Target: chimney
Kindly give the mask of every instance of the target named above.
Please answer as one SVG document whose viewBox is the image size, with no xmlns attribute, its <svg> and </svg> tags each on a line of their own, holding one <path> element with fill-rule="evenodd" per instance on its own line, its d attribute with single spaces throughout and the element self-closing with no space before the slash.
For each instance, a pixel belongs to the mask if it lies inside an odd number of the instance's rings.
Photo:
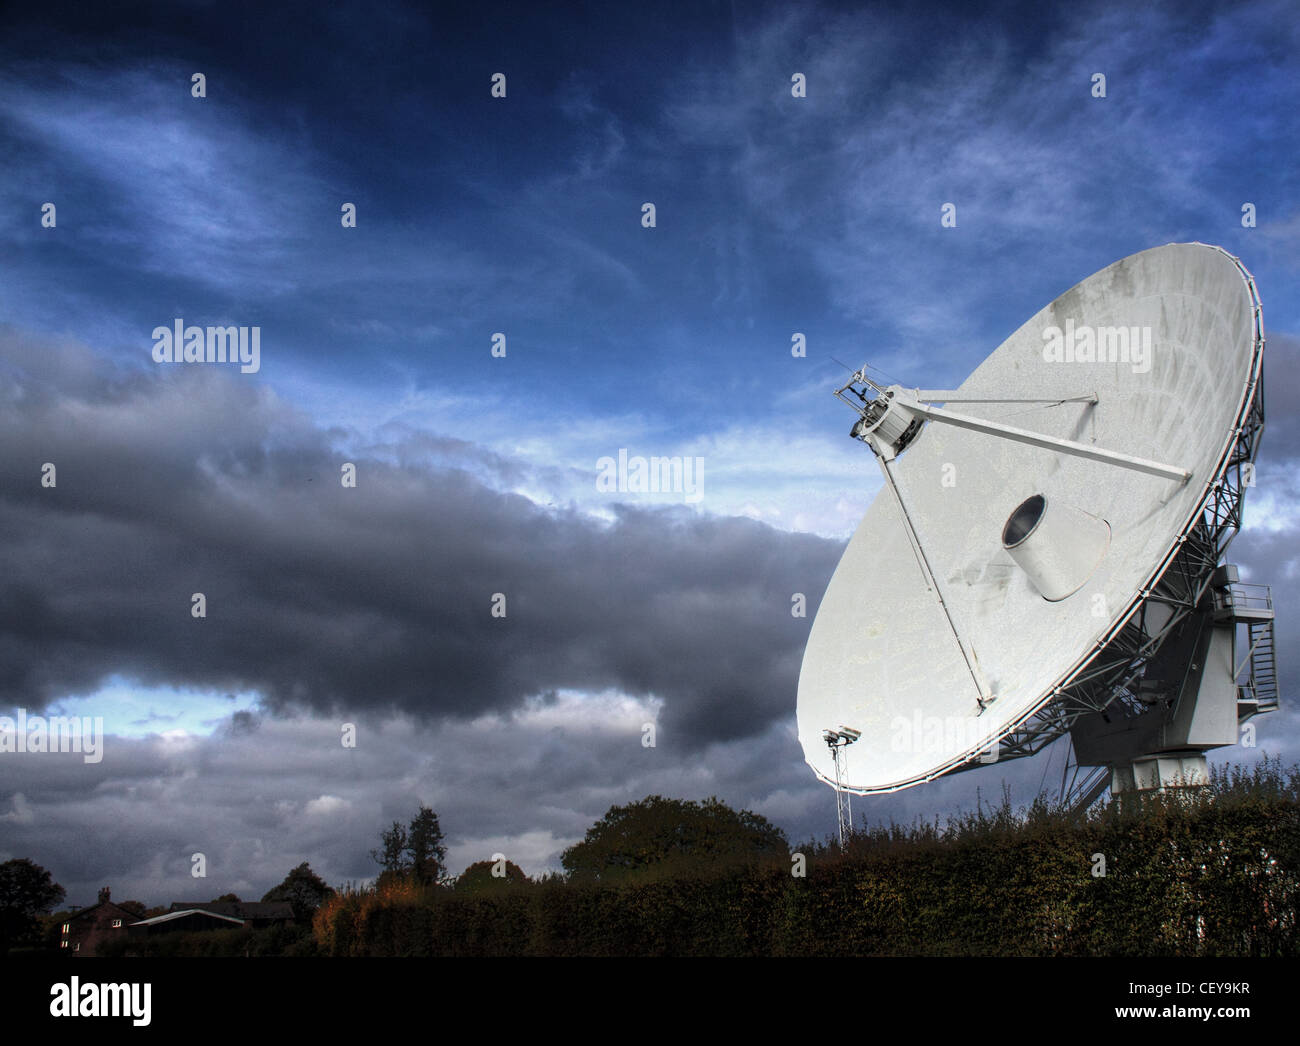
<svg viewBox="0 0 1300 1046">
<path fill-rule="evenodd" d="M 98 903 L 105 903 L 110 901 L 111 892 L 109 887 L 105 886 L 100 889 L 98 895 Z"/>
</svg>

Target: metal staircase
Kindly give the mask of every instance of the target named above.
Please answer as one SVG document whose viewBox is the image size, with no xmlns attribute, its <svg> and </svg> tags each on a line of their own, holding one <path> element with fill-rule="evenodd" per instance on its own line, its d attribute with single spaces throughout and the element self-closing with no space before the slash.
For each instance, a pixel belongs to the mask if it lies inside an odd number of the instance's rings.
<svg viewBox="0 0 1300 1046">
<path fill-rule="evenodd" d="M 1248 628 L 1250 673 L 1248 681 L 1239 684 L 1239 720 L 1260 712 L 1272 711 L 1278 708 L 1279 703 L 1273 620 L 1250 621 Z M 1243 708 L 1243 704 L 1254 705 L 1249 712 Z"/>
<path fill-rule="evenodd" d="M 1248 649 L 1235 674 L 1238 696 L 1238 721 L 1243 722 L 1257 714 L 1278 709 L 1279 699 L 1273 622 L 1274 614 L 1269 585 L 1249 584 L 1234 581 L 1221 589 L 1215 610 L 1217 619 L 1245 625 Z"/>
<path fill-rule="evenodd" d="M 1111 782 L 1111 769 L 1103 765 L 1076 769 L 1074 779 L 1061 791 L 1061 802 L 1063 807 L 1071 812 L 1077 817 L 1082 816 L 1087 809 L 1107 791 Z M 1079 774 L 1079 770 L 1086 771 Z"/>
</svg>

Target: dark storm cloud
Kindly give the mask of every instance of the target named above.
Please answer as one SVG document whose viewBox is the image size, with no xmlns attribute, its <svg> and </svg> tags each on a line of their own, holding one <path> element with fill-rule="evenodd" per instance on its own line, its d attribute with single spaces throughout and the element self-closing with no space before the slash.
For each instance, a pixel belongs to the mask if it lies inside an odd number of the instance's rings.
<svg viewBox="0 0 1300 1046">
<path fill-rule="evenodd" d="M 221 730 L 211 736 L 109 737 L 101 764 L 84 764 L 76 756 L 22 757 L 9 761 L 0 800 L 0 859 L 25 854 L 51 869 L 73 903 L 90 903 L 99 885 L 110 884 L 115 896 L 157 904 L 235 892 L 246 899 L 259 897 L 304 858 L 332 884 L 372 877 L 378 870 L 368 853 L 392 819 L 407 821 L 421 801 L 433 806 L 447 835 L 451 872 L 501 851 L 531 874 L 559 866 L 559 855 L 611 806 L 655 793 L 694 798 L 718 794 L 739 808 L 766 809 L 796 837 L 805 826 L 824 827 L 828 794 L 804 769 L 791 731 L 782 723 L 744 742 L 715 745 L 699 756 L 685 755 L 663 734 L 658 748 L 643 748 L 638 724 L 646 710 L 629 699 L 570 698 L 548 705 L 537 703 L 508 716 L 423 724 L 408 718 L 359 717 L 357 748 L 341 748 L 337 722 L 322 719 L 266 720 L 257 731 Z M 206 856 L 207 880 L 191 877 L 193 853 Z"/>
<path fill-rule="evenodd" d="M 112 673 L 144 684 L 261 691 L 269 708 L 405 710 L 421 717 L 464 716 L 515 707 L 527 696 L 554 688 L 609 689 L 664 698 L 663 724 L 699 742 L 748 736 L 791 712 L 807 625 L 840 550 L 837 542 L 779 532 L 751 520 L 698 518 L 687 511 L 616 506 L 613 523 L 540 508 L 526 498 L 492 489 L 468 470 L 387 463 L 334 450 L 343 433 L 324 433 L 263 388 L 218 365 L 109 369 L 74 345 L 43 345 L 9 331 L 0 352 L 9 379 L 0 424 L 0 523 L 7 537 L 0 594 L 0 702 L 32 706 L 90 690 Z M 809 618 L 791 618 L 791 595 L 809 595 Z M 340 485 L 344 461 L 358 465 L 357 489 Z M 207 619 L 191 617 L 191 594 L 207 597 Z M 508 617 L 490 616 L 494 593 L 506 596 Z M 56 465 L 57 487 L 41 487 L 41 467 Z"/>
<path fill-rule="evenodd" d="M 1300 337 L 1287 333 L 1272 334 L 1266 331 L 1266 343 L 1264 369 L 1265 433 L 1261 447 L 1269 460 L 1280 462 L 1300 458 Z M 1266 323 L 1269 310 L 1265 306 Z"/>
</svg>

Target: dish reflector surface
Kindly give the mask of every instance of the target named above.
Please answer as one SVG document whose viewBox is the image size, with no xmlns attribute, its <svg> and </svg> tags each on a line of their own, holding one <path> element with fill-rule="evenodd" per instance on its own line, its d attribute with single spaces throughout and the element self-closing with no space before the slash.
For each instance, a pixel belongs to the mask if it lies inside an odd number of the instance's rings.
<svg viewBox="0 0 1300 1046">
<path fill-rule="evenodd" d="M 912 548 L 896 501 L 882 488 L 855 532 L 827 588 L 809 636 L 799 680 L 797 725 L 806 760 L 820 778 L 834 786 L 836 773 L 822 733 L 845 726 L 863 734 L 847 752 L 844 786 L 860 794 L 889 791 L 931 779 L 970 762 L 1054 698 L 1123 624 L 1161 573 L 1223 473 L 1237 428 L 1250 405 L 1263 356 L 1247 272 L 1225 250 L 1201 244 L 1173 244 L 1132 255 L 1091 276 L 1042 309 L 995 350 L 957 390 L 963 398 L 1070 400 L 1096 395 L 1096 403 L 953 403 L 954 411 L 1171 465 L 1193 473 L 1185 483 L 930 420 L 891 467 L 955 626 L 996 699 L 981 712 L 972 674 Z M 1049 602 L 1002 545 L 1004 530 L 1016 509 L 1035 495 L 1103 520 L 1110 530 L 1104 553 L 1080 589 Z M 1089 328 L 1099 363 L 1051 358 L 1055 332 L 1086 349 Z M 1130 345 L 1119 352 L 1121 327 Z"/>
</svg>

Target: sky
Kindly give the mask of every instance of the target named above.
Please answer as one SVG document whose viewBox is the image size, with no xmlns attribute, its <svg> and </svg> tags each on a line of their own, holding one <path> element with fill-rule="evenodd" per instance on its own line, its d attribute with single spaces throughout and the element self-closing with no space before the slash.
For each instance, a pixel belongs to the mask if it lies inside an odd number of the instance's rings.
<svg viewBox="0 0 1300 1046">
<path fill-rule="evenodd" d="M 32 857 L 84 905 L 101 885 L 150 904 L 265 892 L 303 859 L 333 885 L 372 877 L 379 829 L 428 803 L 441 817 L 452 872 L 499 852 L 536 875 L 611 807 L 653 794 L 725 801 L 766 815 L 796 842 L 834 831 L 834 794 L 805 766 L 795 733 L 795 692 L 807 631 L 845 542 L 880 486 L 868 449 L 845 436 L 854 416 L 830 396 L 850 363 L 918 387 L 954 387 L 1030 315 L 1096 270 L 1149 246 L 1195 240 L 1223 245 L 1254 272 L 1265 310 L 1267 427 L 1243 531 L 1230 551 L 1249 579 L 1273 584 L 1283 702 L 1297 691 L 1300 350 L 1297 24 L 1290 3 L 999 5 L 690 4 L 649 11 L 629 5 L 8 4 L 0 24 L 0 713 L 101 715 L 107 735 L 99 763 L 74 754 L 0 753 L 0 859 Z M 1064 750 L 999 764 L 853 805 L 868 821 L 944 818 L 1008 791 L 1018 803 L 1059 782 Z M 157 363 L 154 330 L 175 323 L 260 328 L 258 367 Z M 621 453 L 698 461 L 694 493 L 607 489 L 599 462 Z M 1215 752 L 1213 762 L 1300 758 L 1295 712 L 1257 719 L 1259 746 Z M 808 617 L 791 616 L 792 594 L 807 595 Z"/>
</svg>

